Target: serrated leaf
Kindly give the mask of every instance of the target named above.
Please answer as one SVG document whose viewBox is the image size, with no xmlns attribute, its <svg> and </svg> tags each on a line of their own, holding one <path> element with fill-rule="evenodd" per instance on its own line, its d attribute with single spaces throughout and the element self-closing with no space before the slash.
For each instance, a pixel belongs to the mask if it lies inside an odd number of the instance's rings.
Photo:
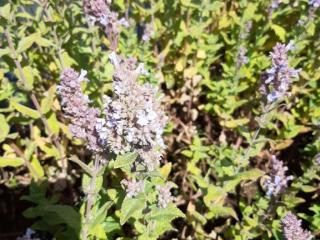
<svg viewBox="0 0 320 240">
<path fill-rule="evenodd" d="M 36 32 L 37 33 L 34 33 L 26 37 L 24 37 L 20 40 L 18 45 L 17 52 L 20 53 L 25 51 L 31 47 L 37 40 L 40 36 L 40 33 Z"/>
<path fill-rule="evenodd" d="M 160 173 L 163 177 L 164 179 L 168 179 L 167 178 L 169 175 L 171 171 L 172 165 L 172 163 L 170 162 L 161 167 L 160 172 Z"/>
<path fill-rule="evenodd" d="M 4 115 L 0 114 L 0 142 L 3 142 L 5 140 L 8 135 L 10 131 L 10 127 Z"/>
<path fill-rule="evenodd" d="M 216 204 L 214 204 L 210 206 L 210 210 L 208 214 L 207 215 L 207 219 L 210 219 L 214 217 L 222 217 L 231 216 L 237 220 L 238 220 L 237 214 L 236 213 L 233 208 L 220 205 Z"/>
<path fill-rule="evenodd" d="M 221 120 L 220 122 L 221 126 L 224 126 L 228 128 L 234 128 L 245 125 L 246 124 L 250 121 L 249 120 L 248 118 L 240 118 L 242 119 L 226 120 L 228 121 Z"/>
<path fill-rule="evenodd" d="M 58 134 L 60 129 L 60 126 L 56 116 L 56 113 L 52 112 L 49 116 L 47 120 L 48 124 L 52 134 Z"/>
<path fill-rule="evenodd" d="M 32 155 L 37 147 L 37 145 L 35 141 L 31 141 L 29 142 L 28 142 L 27 146 L 24 152 L 24 155 L 26 159 L 27 160 L 29 161 L 31 159 Z"/>
<path fill-rule="evenodd" d="M 35 178 L 42 178 L 44 175 L 44 171 L 39 161 L 36 157 L 33 157 L 31 163 L 32 169 L 29 169 L 32 171 L 30 171 L 34 179 Z"/>
<path fill-rule="evenodd" d="M 70 66 L 75 65 L 78 63 L 71 57 L 70 56 L 66 51 L 63 51 L 62 54 L 62 60 L 65 66 Z"/>
<path fill-rule="evenodd" d="M 39 112 L 35 110 L 18 103 L 14 101 L 11 101 L 12 106 L 19 112 L 25 116 L 28 116 L 34 119 L 37 119 L 41 117 L 40 113 Z"/>
<path fill-rule="evenodd" d="M 90 230 L 89 234 L 96 237 L 98 239 L 107 239 L 107 236 L 103 225 L 101 224 L 97 224 L 99 225 L 95 225 L 95 226 L 90 228 Z"/>
<path fill-rule="evenodd" d="M 53 45 L 52 41 L 50 41 L 50 40 L 40 37 L 36 39 L 36 43 L 40 46 L 44 47 L 48 47 Z"/>
<path fill-rule="evenodd" d="M 87 174 L 84 174 L 82 180 L 82 185 L 83 191 L 87 193 L 87 192 L 91 192 L 93 191 L 95 193 L 99 193 L 102 187 L 103 183 L 103 176 L 100 176 L 96 177 L 95 186 L 95 188 L 93 189 L 89 189 L 90 187 L 91 176 L 90 178 Z"/>
<path fill-rule="evenodd" d="M 245 22 L 253 18 L 255 14 L 256 8 L 257 10 L 257 5 L 253 3 L 248 3 L 248 4 L 245 9 L 243 15 L 243 21 Z"/>
<path fill-rule="evenodd" d="M 41 105 L 41 112 L 44 114 L 48 113 L 50 110 L 53 104 L 53 102 L 56 90 L 56 86 L 54 85 L 49 88 L 50 89 L 46 92 L 46 96 L 43 100 L 42 98 Z"/>
<path fill-rule="evenodd" d="M 255 168 L 244 172 L 242 172 L 236 175 L 233 179 L 226 182 L 225 183 L 223 187 L 223 188 L 226 192 L 233 191 L 234 191 L 235 187 L 242 181 L 246 180 L 250 180 L 252 181 L 256 180 L 260 177 L 264 175 L 264 172 L 259 169 Z"/>
<path fill-rule="evenodd" d="M 22 71 L 25 77 L 26 82 L 24 84 L 25 89 L 30 90 L 34 89 L 33 88 L 34 81 L 35 75 L 37 70 L 36 69 L 32 69 L 30 66 L 26 66 L 22 68 Z M 18 69 L 15 69 L 14 74 L 15 72 L 15 75 L 19 76 L 19 72 Z"/>
<path fill-rule="evenodd" d="M 134 198 L 125 198 L 122 204 L 120 214 L 120 224 L 122 225 L 125 223 L 132 217 L 137 213 L 142 211 L 144 209 L 145 205 L 145 198 L 141 196 L 138 196 Z"/>
<path fill-rule="evenodd" d="M 272 24 L 271 27 L 274 31 L 277 36 L 279 37 L 282 42 L 286 41 L 285 40 L 286 34 L 286 30 L 282 27 L 278 25 L 274 24 Z"/>
<path fill-rule="evenodd" d="M 0 10 L 0 16 L 6 19 L 7 20 L 9 20 L 10 15 L 11 7 L 10 3 L 7 3 L 7 4 L 1 7 Z"/>
<path fill-rule="evenodd" d="M 102 205 L 104 206 L 99 207 L 99 208 L 92 219 L 91 223 L 90 224 L 90 228 L 94 228 L 94 227 L 103 223 L 106 218 L 108 209 L 113 205 L 113 201 L 107 201 L 107 202 Z"/>
<path fill-rule="evenodd" d="M 21 158 L 4 157 L 0 157 L 0 167 L 8 167 L 8 166 L 12 167 L 16 167 L 20 166 L 24 164 L 24 160 Z"/>
<path fill-rule="evenodd" d="M 80 218 L 81 220 L 80 214 L 71 207 L 69 206 L 61 205 L 55 204 L 57 205 L 41 205 L 31 208 L 27 209 L 23 214 L 25 217 L 29 218 L 44 217 L 48 217 L 53 215 L 51 214 L 55 214 L 55 217 L 57 217 L 59 221 L 64 223 L 78 232 L 80 231 Z"/>
<path fill-rule="evenodd" d="M 185 216 L 183 212 L 172 203 L 171 204 L 170 202 L 166 208 L 156 208 L 151 211 L 149 215 L 148 213 L 147 219 L 159 221 L 161 222 L 162 221 L 171 222 L 172 220 L 177 218 L 180 217 L 184 218 Z"/>
<path fill-rule="evenodd" d="M 91 168 L 86 164 L 79 159 L 78 158 L 76 155 L 72 155 L 69 159 L 71 161 L 79 165 L 85 172 L 91 176 L 93 175 Z"/>
<path fill-rule="evenodd" d="M 227 193 L 223 188 L 215 186 L 210 185 L 208 189 L 207 188 L 207 193 L 205 197 L 203 198 L 204 202 L 208 208 L 209 207 L 213 204 L 211 203 L 218 204 L 223 204 L 227 195 Z"/>
<path fill-rule="evenodd" d="M 138 153 L 134 152 L 130 152 L 122 155 L 119 155 L 117 156 L 115 161 L 114 162 L 114 168 L 121 168 L 129 165 L 133 163 L 136 159 L 138 155 Z"/>
</svg>

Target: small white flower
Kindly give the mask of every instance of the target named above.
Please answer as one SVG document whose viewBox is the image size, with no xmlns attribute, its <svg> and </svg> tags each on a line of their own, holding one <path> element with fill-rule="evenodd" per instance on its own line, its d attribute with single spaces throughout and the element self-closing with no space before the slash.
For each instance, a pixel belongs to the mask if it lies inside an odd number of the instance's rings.
<svg viewBox="0 0 320 240">
<path fill-rule="evenodd" d="M 119 65 L 119 61 L 116 53 L 114 51 L 109 55 L 109 59 L 112 64 L 116 67 L 120 66 Z"/>
<path fill-rule="evenodd" d="M 118 24 L 124 26 L 125 27 L 129 27 L 130 25 L 128 21 L 124 18 L 121 18 L 118 22 Z"/>
<path fill-rule="evenodd" d="M 149 74 L 149 73 L 145 68 L 143 63 L 140 63 L 137 68 L 136 71 L 137 73 L 143 75 L 148 76 Z"/>
<path fill-rule="evenodd" d="M 80 76 L 79 74 L 78 80 L 79 82 L 87 80 L 85 77 L 86 77 L 87 73 L 87 71 L 82 69 L 81 68 Z"/>
<path fill-rule="evenodd" d="M 107 26 L 108 22 L 108 19 L 106 15 L 102 15 L 100 18 L 100 21 L 99 21 L 101 25 L 106 26 Z"/>
</svg>

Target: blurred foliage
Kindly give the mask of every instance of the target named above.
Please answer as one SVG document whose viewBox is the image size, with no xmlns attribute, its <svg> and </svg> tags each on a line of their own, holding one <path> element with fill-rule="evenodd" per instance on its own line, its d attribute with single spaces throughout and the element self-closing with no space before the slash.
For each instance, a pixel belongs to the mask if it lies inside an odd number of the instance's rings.
<svg viewBox="0 0 320 240">
<path fill-rule="evenodd" d="M 125 173 L 117 168 L 123 167 L 123 162 L 112 162 L 106 169 L 106 175 L 100 176 L 99 187 L 105 196 L 95 202 L 92 234 L 98 239 L 134 239 L 137 235 L 141 239 L 150 239 L 152 228 L 155 237 L 172 228 L 169 222 L 184 212 L 187 217 L 174 220 L 174 227 L 179 230 L 165 233 L 162 239 L 281 239 L 280 221 L 287 210 L 295 211 L 315 236 L 320 237 L 320 176 L 320 165 L 316 163 L 315 155 L 320 151 L 319 129 L 320 119 L 320 9 L 312 10 L 307 0 L 282 0 L 279 7 L 270 12 L 270 0 L 133 0 L 114 0 L 111 5 L 120 15 L 130 19 L 130 28 L 123 29 L 119 49 L 124 55 L 136 57 L 151 73 L 150 81 L 159 85 L 165 95 L 164 102 L 171 118 L 167 131 L 168 154 L 161 171 L 163 175 L 178 186 L 173 192 L 177 203 L 182 212 L 170 205 L 165 211 L 160 212 L 155 208 L 151 215 L 145 216 L 142 210 L 146 201 L 153 202 L 154 195 L 141 196 L 136 199 L 124 199 L 124 192 L 119 184 Z M 82 1 L 40 0 L 13 0 L 0 6 L 0 152 L 0 181 L 10 190 L 30 185 L 30 194 L 22 198 L 35 204 L 23 214 L 28 218 L 36 218 L 32 229 L 49 232 L 58 239 L 74 239 L 79 230 L 82 194 L 79 190 L 79 178 L 83 172 L 77 165 L 67 159 L 71 156 L 78 156 L 82 162 L 91 162 L 81 142 L 72 138 L 61 110 L 56 92 L 60 71 L 65 67 L 87 70 L 91 81 L 85 84 L 84 89 L 97 106 L 101 106 L 101 96 L 111 91 L 112 66 L 108 61 L 109 43 L 97 27 L 88 27 L 82 8 Z M 268 53 L 277 42 L 288 43 L 292 39 L 296 48 L 289 60 L 293 67 L 301 69 L 299 80 L 294 82 L 290 97 L 269 115 L 262 129 L 258 118 L 265 114 L 261 104 L 264 100 L 258 91 L 262 74 L 271 64 Z M 276 201 L 265 196 L 262 185 L 271 155 L 276 153 L 284 161 L 294 179 L 285 193 Z M 237 63 L 240 45 L 247 49 L 248 63 L 238 68 Z M 165 226 L 151 226 L 140 221 L 143 215 L 147 220 L 169 218 Z M 142 36 L 148 24 L 153 27 L 150 41 L 143 41 Z M 86 182 L 84 173 L 82 184 L 84 190 Z M 254 138 L 256 129 L 260 129 L 259 135 Z M 248 29 L 248 23 L 252 23 L 252 28 Z M 149 182 L 150 187 L 157 183 Z"/>
</svg>

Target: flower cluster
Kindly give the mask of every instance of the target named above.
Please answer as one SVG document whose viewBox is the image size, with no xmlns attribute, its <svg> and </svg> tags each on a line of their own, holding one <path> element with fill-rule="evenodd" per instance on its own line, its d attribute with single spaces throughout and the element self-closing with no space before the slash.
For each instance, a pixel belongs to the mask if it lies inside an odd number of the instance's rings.
<svg viewBox="0 0 320 240">
<path fill-rule="evenodd" d="M 320 7 L 320 0 L 309 0 L 309 5 L 316 9 Z"/>
<path fill-rule="evenodd" d="M 286 176 L 286 172 L 288 169 L 287 167 L 283 166 L 283 162 L 277 159 L 276 156 L 272 156 L 271 163 L 271 169 L 268 177 L 264 183 L 263 185 L 267 190 L 267 196 L 277 196 L 284 192 L 284 190 L 287 188 L 288 182 L 294 178 L 291 176 Z"/>
<path fill-rule="evenodd" d="M 111 98 L 106 96 L 104 100 L 104 113 L 105 117 L 102 121 L 101 127 L 97 129 L 101 138 L 107 137 L 106 144 L 113 153 L 120 154 L 136 151 L 139 155 L 140 159 L 148 170 L 153 170 L 158 164 L 161 158 L 161 152 L 165 147 L 162 137 L 162 133 L 167 122 L 167 118 L 164 113 L 157 98 L 157 90 L 150 84 L 138 85 L 137 78 L 142 74 L 148 74 L 141 63 L 136 68 L 136 62 L 134 58 L 124 59 L 114 53 L 110 54 L 110 62 L 114 65 L 115 71 L 113 77 L 114 96 Z"/>
<path fill-rule="evenodd" d="M 158 186 L 156 187 L 159 193 L 158 196 L 158 207 L 162 208 L 166 208 L 169 203 L 173 200 L 173 198 L 170 191 L 172 187 L 173 186 L 169 183 L 165 184 L 167 185 L 162 186 Z"/>
<path fill-rule="evenodd" d="M 131 198 L 137 196 L 139 193 L 144 191 L 144 182 L 143 180 L 137 181 L 134 179 L 130 181 L 126 180 L 122 180 L 122 184 L 126 187 L 126 192 L 128 197 Z"/>
<path fill-rule="evenodd" d="M 262 93 L 267 95 L 268 102 L 270 103 L 282 98 L 287 95 L 290 87 L 292 78 L 298 78 L 299 71 L 289 67 L 288 58 L 288 50 L 292 50 L 293 46 L 291 42 L 287 46 L 283 44 L 278 43 L 273 47 L 273 51 L 270 54 L 272 61 L 272 67 L 267 70 L 267 78 L 261 87 Z"/>
<path fill-rule="evenodd" d="M 74 137 L 79 138 L 85 140 L 87 144 L 87 148 L 93 152 L 100 152 L 101 150 L 100 140 L 99 139 L 95 128 L 98 123 L 98 118 L 101 112 L 97 109 L 89 106 L 90 101 L 88 97 L 82 93 L 81 86 L 81 82 L 85 80 L 86 71 L 82 70 L 80 74 L 71 68 L 68 68 L 63 70 L 60 77 L 61 81 L 60 86 L 58 86 L 58 92 L 61 98 L 61 102 L 62 108 L 66 116 L 70 121 L 69 128 Z"/>
<path fill-rule="evenodd" d="M 237 69 L 240 69 L 243 65 L 247 64 L 249 60 L 247 56 L 246 57 L 247 50 L 244 46 L 240 46 L 237 58 Z"/>
<path fill-rule="evenodd" d="M 91 21 L 98 24 L 102 27 L 106 34 L 110 42 L 111 46 L 112 49 L 115 50 L 117 46 L 118 42 L 118 37 L 120 33 L 120 26 L 122 25 L 127 27 L 130 24 L 123 18 L 119 20 L 118 19 L 118 14 L 115 12 L 110 10 L 110 9 L 109 5 L 111 1 L 106 2 L 105 0 L 84 0 L 83 3 L 84 11 Z"/>
<path fill-rule="evenodd" d="M 312 238 L 311 232 L 303 230 L 301 226 L 301 220 L 298 220 L 296 216 L 290 212 L 282 219 L 282 221 L 283 235 L 285 240 L 311 240 Z"/>
<path fill-rule="evenodd" d="M 239 37 L 241 40 L 245 40 L 248 36 L 249 35 L 252 28 L 252 21 L 249 21 L 245 23 L 244 28 L 241 32 Z"/>
<path fill-rule="evenodd" d="M 142 39 L 144 42 L 148 42 L 151 38 L 154 33 L 153 24 L 151 23 L 149 23 L 145 25 L 144 30 L 142 37 Z"/>
</svg>

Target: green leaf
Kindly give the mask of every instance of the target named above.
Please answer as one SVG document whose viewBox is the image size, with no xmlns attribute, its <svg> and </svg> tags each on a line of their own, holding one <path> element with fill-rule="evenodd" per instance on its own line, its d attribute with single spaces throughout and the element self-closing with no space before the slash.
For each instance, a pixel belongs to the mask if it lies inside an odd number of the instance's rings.
<svg viewBox="0 0 320 240">
<path fill-rule="evenodd" d="M 90 228 L 93 228 L 97 226 L 98 225 L 102 224 L 106 218 L 108 209 L 113 205 L 113 201 L 107 201 L 107 202 L 102 205 L 104 206 L 99 207 L 98 211 L 95 214 L 90 224 Z"/>
<path fill-rule="evenodd" d="M 214 204 L 210 206 L 210 210 L 208 214 L 207 215 L 207 219 L 210 219 L 214 217 L 222 217 L 231 216 L 237 220 L 238 220 L 237 214 L 236 213 L 233 208 L 229 207 L 226 207 L 218 204 Z"/>
<path fill-rule="evenodd" d="M 7 20 L 9 20 L 10 16 L 11 7 L 10 3 L 8 3 L 0 8 L 0 16 L 6 19 Z"/>
<path fill-rule="evenodd" d="M 8 48 L 1 48 L 0 51 L 0 57 L 10 54 L 10 49 Z"/>
<path fill-rule="evenodd" d="M 33 157 L 31 163 L 32 169 L 30 169 L 31 171 L 32 177 L 35 178 L 42 178 L 44 175 L 44 171 L 39 161 L 36 157 Z M 36 172 L 33 172 L 34 171 Z"/>
<path fill-rule="evenodd" d="M 253 3 L 249 3 L 246 7 L 243 14 L 243 21 L 245 22 L 253 18 L 255 14 L 256 8 L 257 10 L 257 5 Z"/>
<path fill-rule="evenodd" d="M 314 35 L 316 30 L 316 26 L 313 21 L 311 22 L 307 25 L 307 33 L 311 36 L 313 36 Z"/>
<path fill-rule="evenodd" d="M 50 110 L 53 104 L 53 102 L 56 90 L 56 85 L 52 85 L 46 93 L 46 95 L 44 99 L 42 99 L 41 104 L 41 112 L 44 114 L 48 113 Z"/>
<path fill-rule="evenodd" d="M 33 88 L 34 80 L 36 73 L 37 75 L 37 71 L 36 69 L 32 69 L 30 66 L 26 66 L 22 68 L 22 70 L 26 80 L 25 85 L 25 89 L 30 90 L 34 89 Z M 15 69 L 14 73 L 15 73 L 18 77 L 19 73 L 18 69 Z"/>
<path fill-rule="evenodd" d="M 58 134 L 60 129 L 60 126 L 56 116 L 56 113 L 52 112 L 49 116 L 47 120 L 48 124 L 52 134 Z"/>
<path fill-rule="evenodd" d="M 94 188 L 92 191 L 90 188 L 91 177 L 90 177 L 86 174 L 84 174 L 82 180 L 82 185 L 83 191 L 87 193 L 90 192 L 94 191 L 95 194 L 99 193 L 102 187 L 103 183 L 103 176 L 98 176 L 96 179 Z"/>
<path fill-rule="evenodd" d="M 128 198 L 126 197 L 123 202 L 121 207 L 120 218 L 120 224 L 122 225 L 127 222 L 129 218 L 133 217 L 135 214 L 140 212 L 144 209 L 145 205 L 145 198 L 141 196 L 137 196 L 136 198 Z"/>
<path fill-rule="evenodd" d="M 37 119 L 41 117 L 40 113 L 39 112 L 35 110 L 20 104 L 14 101 L 11 101 L 12 106 L 18 111 L 22 114 L 30 117 L 34 119 Z"/>
<path fill-rule="evenodd" d="M 0 167 L 6 167 L 10 166 L 11 167 L 16 167 L 20 166 L 24 164 L 24 160 L 22 158 L 18 158 L 4 157 L 0 157 Z"/>
<path fill-rule="evenodd" d="M 8 135 L 10 131 L 10 127 L 4 115 L 0 114 L 0 142 L 3 142 L 5 140 Z"/>
<path fill-rule="evenodd" d="M 227 192 L 232 191 L 234 191 L 235 187 L 242 181 L 246 180 L 250 180 L 252 181 L 256 180 L 260 177 L 264 175 L 264 172 L 259 169 L 255 168 L 238 174 L 231 180 L 225 182 L 223 189 Z"/>
<path fill-rule="evenodd" d="M 79 159 L 78 158 L 76 155 L 72 155 L 69 159 L 71 161 L 79 165 L 88 175 L 92 176 L 93 174 L 91 168 L 86 164 Z"/>
<path fill-rule="evenodd" d="M 63 64 L 66 66 L 70 66 L 75 65 L 78 63 L 71 57 L 70 56 L 66 51 L 63 51 L 62 54 L 62 58 Z"/>
<path fill-rule="evenodd" d="M 146 219 L 158 221 L 164 221 L 171 222 L 172 220 L 177 218 L 180 217 L 184 218 L 185 216 L 183 212 L 172 203 L 171 203 L 165 208 L 156 208 L 151 211 L 148 215 Z"/>
<path fill-rule="evenodd" d="M 37 40 L 40 36 L 40 33 L 36 32 L 38 33 L 34 33 L 26 37 L 22 38 L 19 42 L 17 50 L 18 54 L 19 53 L 23 52 L 30 48 Z"/>
<path fill-rule="evenodd" d="M 274 31 L 277 36 L 279 37 L 282 42 L 284 42 L 285 41 L 286 31 L 284 28 L 278 25 L 274 24 L 272 24 L 271 27 Z"/>
<path fill-rule="evenodd" d="M 37 147 L 37 143 L 35 141 L 31 141 L 27 143 L 27 146 L 24 152 L 24 155 L 27 161 L 29 161 L 31 158 L 33 154 Z"/>
<path fill-rule="evenodd" d="M 211 185 L 210 185 L 208 189 L 207 188 L 207 193 L 205 197 L 203 199 L 206 206 L 209 207 L 213 204 L 211 203 L 218 204 L 220 203 L 223 204 L 225 199 L 227 195 L 227 193 L 223 188 Z"/>
<path fill-rule="evenodd" d="M 114 162 L 114 168 L 121 168 L 129 165 L 133 163 L 136 159 L 138 155 L 138 153 L 134 152 L 130 152 L 122 155 L 118 155 L 115 161 Z"/>
<path fill-rule="evenodd" d="M 246 124 L 250 121 L 249 120 L 248 118 L 243 118 L 239 119 L 230 120 L 226 121 L 222 120 L 220 122 L 221 126 L 224 126 L 228 128 L 234 128 L 245 125 Z"/>
<path fill-rule="evenodd" d="M 36 43 L 40 46 L 44 47 L 48 47 L 53 45 L 52 41 L 50 41 L 50 40 L 40 37 L 36 39 Z"/>
<path fill-rule="evenodd" d="M 47 218 L 51 216 L 55 216 L 57 218 L 58 222 L 62 222 L 69 226 L 71 228 L 78 232 L 80 231 L 80 215 L 76 210 L 69 206 L 67 206 L 55 204 L 56 205 L 41 205 L 31 208 L 27 209 L 23 214 L 25 217 L 29 218 L 33 218 L 40 217 Z"/>
<path fill-rule="evenodd" d="M 105 230 L 103 225 L 101 224 L 99 224 L 89 228 L 90 229 L 89 234 L 97 238 L 98 239 L 107 239 L 106 231 Z"/>
</svg>

